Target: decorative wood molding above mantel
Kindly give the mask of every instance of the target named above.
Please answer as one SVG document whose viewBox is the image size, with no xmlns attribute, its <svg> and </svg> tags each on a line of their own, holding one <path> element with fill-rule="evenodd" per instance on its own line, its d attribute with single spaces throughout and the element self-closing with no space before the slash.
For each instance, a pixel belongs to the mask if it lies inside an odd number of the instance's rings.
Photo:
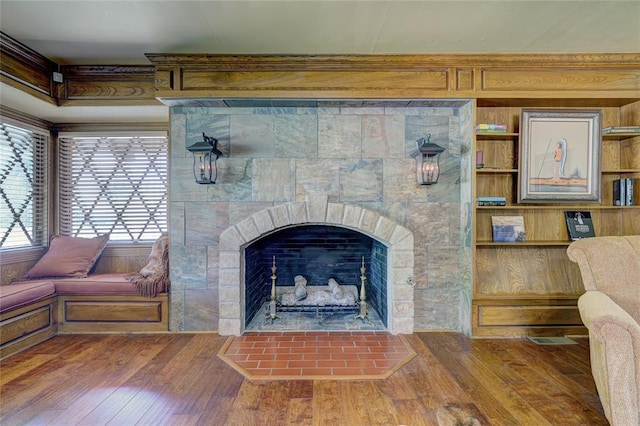
<svg viewBox="0 0 640 426">
<path fill-rule="evenodd" d="M 52 104 L 62 106 L 112 106 L 135 105 L 160 105 L 155 95 L 155 67 L 150 65 L 107 65 L 61 66 L 1 32 L 0 33 L 0 81 Z M 60 72 L 64 82 L 58 83 L 53 80 L 53 72 Z"/>
<path fill-rule="evenodd" d="M 52 74 L 57 68 L 57 64 L 1 32 L 0 33 L 0 81 L 10 86 L 21 90 L 47 102 L 54 104 L 56 103 L 54 95 L 55 90 L 55 86 L 52 80 Z"/>
<path fill-rule="evenodd" d="M 549 100 L 559 100 L 558 106 L 619 106 L 640 99 L 640 53 L 528 54 L 460 54 L 368 55 L 238 55 L 196 54 L 146 54 L 152 65 L 102 65 L 60 66 L 0 31 L 0 81 L 54 104 L 62 106 L 101 106 L 146 105 L 223 105 L 225 99 L 477 99 L 479 105 L 519 105 L 554 106 Z M 63 74 L 63 83 L 53 82 L 53 71 Z"/>
<path fill-rule="evenodd" d="M 381 55 L 377 54 L 367 55 L 360 54 L 348 55 L 267 55 L 263 54 L 249 55 L 205 54 L 158 54 L 151 53 L 144 55 L 157 67 L 194 66 L 213 67 L 217 70 L 237 71 L 280 70 L 359 70 L 368 71 L 372 70 L 415 69 L 422 69 L 426 67 L 446 67 L 455 66 L 476 67 L 498 66 L 525 68 L 539 68 L 565 66 L 581 68 L 592 68 L 596 66 L 611 67 L 636 68 L 640 67 L 640 53 L 626 53 L 616 54 L 610 53 L 556 54 L 399 54 Z"/>
<path fill-rule="evenodd" d="M 609 104 L 628 103 L 630 99 L 640 99 L 640 54 L 590 54 L 485 54 L 365 55 L 295 55 L 291 56 L 271 55 L 147 54 L 147 57 L 156 68 L 156 96 L 168 105 L 182 104 L 182 100 L 240 98 L 380 99 L 443 98 L 462 99 L 602 99 Z"/>
<path fill-rule="evenodd" d="M 61 70 L 65 80 L 58 93 L 59 105 L 70 106 L 93 105 L 158 105 L 159 103 L 155 96 L 154 80 L 155 76 L 155 66 L 109 65 L 87 65 L 85 66 L 64 66 Z"/>
</svg>

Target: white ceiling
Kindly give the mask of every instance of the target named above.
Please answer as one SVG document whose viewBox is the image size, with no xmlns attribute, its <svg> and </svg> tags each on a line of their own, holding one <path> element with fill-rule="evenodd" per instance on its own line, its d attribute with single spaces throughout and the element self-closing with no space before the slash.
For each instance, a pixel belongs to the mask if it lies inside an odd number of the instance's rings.
<svg viewBox="0 0 640 426">
<path fill-rule="evenodd" d="M 640 1 L 508 1 L 406 1 L 402 0 L 344 1 L 293 0 L 285 1 L 192 1 L 180 0 L 60 1 L 0 0 L 0 30 L 55 62 L 65 65 L 126 64 L 149 64 L 144 53 L 331 54 L 455 53 L 529 53 L 640 52 Z M 104 108 L 64 107 L 21 105 L 21 108 L 39 108 L 43 118 L 58 122 L 97 120 L 112 121 L 119 116 L 135 120 L 139 110 L 141 121 L 167 121 L 166 107 L 122 108 L 113 111 Z M 0 102 L 14 107 L 21 96 L 3 84 L 0 94 Z"/>
</svg>

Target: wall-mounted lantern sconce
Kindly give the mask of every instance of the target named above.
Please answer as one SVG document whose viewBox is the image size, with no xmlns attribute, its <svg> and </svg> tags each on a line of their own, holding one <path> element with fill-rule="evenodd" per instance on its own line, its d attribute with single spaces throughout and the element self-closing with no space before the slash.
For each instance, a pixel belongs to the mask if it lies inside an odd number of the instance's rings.
<svg viewBox="0 0 640 426">
<path fill-rule="evenodd" d="M 437 183 L 439 175 L 439 154 L 443 152 L 445 149 L 438 145 L 430 142 L 431 133 L 424 138 L 417 139 L 418 152 L 416 156 L 417 164 L 417 177 L 419 185 L 429 185 Z"/>
<path fill-rule="evenodd" d="M 212 137 L 207 137 L 203 131 L 203 139 L 185 148 L 192 153 L 194 158 L 193 171 L 196 183 L 201 184 L 215 184 L 217 177 L 217 160 L 223 153 L 217 149 L 217 144 L 218 140 Z"/>
</svg>

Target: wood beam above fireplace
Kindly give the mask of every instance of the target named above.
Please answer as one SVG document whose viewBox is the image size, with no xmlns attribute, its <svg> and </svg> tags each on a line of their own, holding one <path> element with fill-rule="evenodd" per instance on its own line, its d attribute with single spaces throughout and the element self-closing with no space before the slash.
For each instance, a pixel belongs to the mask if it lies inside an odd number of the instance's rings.
<svg viewBox="0 0 640 426">
<path fill-rule="evenodd" d="M 509 99 L 535 99 L 563 99 L 565 104 L 568 99 L 600 99 L 601 104 L 618 105 L 640 97 L 640 85 L 639 54 L 487 54 L 365 55 L 301 55 L 289 56 L 267 55 L 147 54 L 148 59 L 156 66 L 156 96 L 167 105 L 181 105 L 186 100 L 249 98 L 332 99 L 477 99 L 502 101 Z"/>
</svg>

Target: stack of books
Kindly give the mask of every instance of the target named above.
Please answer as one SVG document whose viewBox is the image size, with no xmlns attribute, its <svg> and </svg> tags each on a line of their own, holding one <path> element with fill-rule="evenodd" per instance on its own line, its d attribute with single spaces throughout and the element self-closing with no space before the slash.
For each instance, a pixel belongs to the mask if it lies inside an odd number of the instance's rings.
<svg viewBox="0 0 640 426">
<path fill-rule="evenodd" d="M 640 126 L 610 126 L 602 129 L 602 133 L 604 134 L 619 133 L 639 133 L 640 135 Z"/>
<path fill-rule="evenodd" d="M 507 131 L 507 125 L 505 124 L 496 124 L 492 123 L 488 124 L 482 123 L 476 125 L 476 132 L 483 133 L 481 132 L 488 133 L 506 133 Z"/>
<path fill-rule="evenodd" d="M 477 206 L 506 206 L 506 197 L 492 196 L 486 196 L 482 197 L 477 197 Z"/>
<path fill-rule="evenodd" d="M 638 198 L 640 198 L 640 183 L 634 181 L 639 179 L 629 178 L 622 178 L 613 180 L 613 205 L 618 206 L 633 206 Z"/>
</svg>

